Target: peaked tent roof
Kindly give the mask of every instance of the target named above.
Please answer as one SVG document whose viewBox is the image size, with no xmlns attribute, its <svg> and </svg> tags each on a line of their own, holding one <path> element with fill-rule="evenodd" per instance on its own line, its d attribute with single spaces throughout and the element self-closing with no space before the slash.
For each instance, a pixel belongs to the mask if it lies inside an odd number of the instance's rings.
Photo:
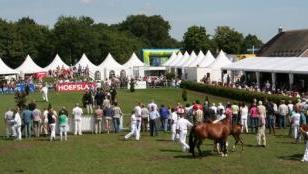
<svg viewBox="0 0 308 174">
<path fill-rule="evenodd" d="M 112 56 L 109 52 L 107 56 L 105 59 L 98 67 L 100 69 L 105 69 L 103 68 L 112 69 L 124 69 L 125 67 L 117 62 Z"/>
<path fill-rule="evenodd" d="M 177 56 L 176 52 L 173 52 L 169 59 L 162 65 L 164 66 L 168 66 L 173 60 L 174 62 L 174 58 L 175 60 Z"/>
<path fill-rule="evenodd" d="M 179 52 L 174 60 L 167 65 L 170 66 L 174 66 L 182 59 L 183 55 L 181 52 Z"/>
<path fill-rule="evenodd" d="M 57 67 L 63 68 L 61 67 L 68 68 L 69 68 L 69 66 L 63 62 L 59 55 L 57 53 L 55 57 L 53 60 L 49 65 L 44 68 L 44 69 L 48 71 L 48 70 L 52 70 L 57 69 Z"/>
<path fill-rule="evenodd" d="M 215 60 L 215 59 L 211 52 L 208 50 L 206 54 L 202 60 L 200 61 L 198 65 L 200 66 L 198 67 L 206 67 L 213 63 Z"/>
<path fill-rule="evenodd" d="M 232 63 L 225 54 L 222 50 L 221 50 L 215 61 L 208 66 L 208 68 L 212 69 L 213 70 L 220 70 L 222 66 L 223 67 L 226 66 Z"/>
<path fill-rule="evenodd" d="M 192 67 L 196 67 L 203 59 L 205 55 L 204 54 L 202 51 L 203 50 L 200 50 L 198 55 L 195 61 L 192 62 L 187 66 Z"/>
<path fill-rule="evenodd" d="M 182 58 L 177 62 L 175 63 L 177 64 L 172 65 L 178 67 L 182 67 L 182 64 L 188 61 L 188 60 L 190 56 L 188 52 L 186 50 Z"/>
<path fill-rule="evenodd" d="M 41 72 L 45 72 L 45 70 L 36 64 L 28 54 L 25 60 L 20 66 L 15 69 L 16 71 L 21 72 L 25 74 L 31 74 Z"/>
<path fill-rule="evenodd" d="M 99 68 L 91 62 L 87 57 L 85 53 L 84 52 L 81 58 L 81 59 L 74 65 L 78 67 L 80 65 L 83 67 L 88 67 L 90 71 L 95 71 Z"/>
<path fill-rule="evenodd" d="M 145 64 L 137 57 L 135 53 L 133 53 L 128 61 L 124 64 L 123 65 L 124 67 L 129 68 L 134 67 L 145 66 Z"/>
<path fill-rule="evenodd" d="M 196 61 L 197 57 L 196 53 L 193 51 L 192 52 L 188 60 L 188 61 L 183 64 L 184 67 L 189 67 L 189 63 L 190 64 L 195 61 Z"/>
<path fill-rule="evenodd" d="M 0 75 L 9 74 L 18 74 L 18 71 L 15 70 L 6 65 L 0 57 Z"/>
</svg>

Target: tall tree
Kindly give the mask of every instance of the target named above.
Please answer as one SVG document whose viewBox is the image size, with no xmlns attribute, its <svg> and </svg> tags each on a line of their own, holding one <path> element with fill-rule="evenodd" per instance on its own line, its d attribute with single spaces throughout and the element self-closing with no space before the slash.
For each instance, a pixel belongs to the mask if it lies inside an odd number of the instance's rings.
<svg viewBox="0 0 308 174">
<path fill-rule="evenodd" d="M 243 41 L 242 48 L 242 53 L 252 53 L 252 51 L 248 51 L 248 49 L 252 49 L 253 48 L 257 49 L 261 47 L 263 44 L 263 42 L 255 35 L 248 34 L 244 39 Z"/>
<path fill-rule="evenodd" d="M 128 31 L 135 35 L 135 36 L 140 38 L 146 42 L 149 46 L 158 48 L 165 47 L 173 47 L 178 45 L 172 43 L 176 40 L 174 40 L 170 37 L 169 32 L 171 27 L 168 21 L 165 20 L 159 15 L 148 16 L 144 15 L 131 15 L 126 18 L 126 20 L 115 26 L 121 31 Z"/>
<path fill-rule="evenodd" d="M 215 44 L 216 42 L 217 49 L 221 49 L 227 53 L 232 54 L 239 54 L 241 51 L 241 49 L 243 41 L 243 35 L 237 31 L 234 30 L 234 29 L 227 26 L 220 26 L 216 28 L 214 38 Z"/>
<path fill-rule="evenodd" d="M 184 49 L 189 51 L 190 52 L 194 50 L 196 51 L 203 50 L 201 51 L 209 50 L 213 50 L 213 46 L 208 34 L 207 33 L 205 27 L 199 26 L 190 26 L 184 34 L 183 41 L 183 45 Z"/>
</svg>

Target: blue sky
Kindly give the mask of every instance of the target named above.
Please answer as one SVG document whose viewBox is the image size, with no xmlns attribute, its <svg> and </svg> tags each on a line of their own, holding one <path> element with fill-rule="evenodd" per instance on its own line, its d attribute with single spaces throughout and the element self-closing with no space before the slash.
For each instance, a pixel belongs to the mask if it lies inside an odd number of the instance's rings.
<svg viewBox="0 0 308 174">
<path fill-rule="evenodd" d="M 28 16 L 34 19 L 41 24 L 53 26 L 59 16 L 63 15 L 78 16 L 82 15 L 92 17 L 97 23 L 100 22 L 111 24 L 117 23 L 123 21 L 128 15 L 137 14 L 144 14 L 148 15 L 159 14 L 169 21 L 172 27 L 170 34 L 177 39 L 182 40 L 183 34 L 190 25 L 197 25 L 204 26 L 210 34 L 214 34 L 214 29 L 218 26 L 225 25 L 229 26 L 245 34 L 251 33 L 257 35 L 265 42 L 277 33 L 278 27 L 281 26 L 286 30 L 308 28 L 308 0 L 211 0 L 190 0 L 186 1 L 174 0 L 0 0 L 0 17 L 9 20 L 15 21 L 21 17 Z"/>
</svg>

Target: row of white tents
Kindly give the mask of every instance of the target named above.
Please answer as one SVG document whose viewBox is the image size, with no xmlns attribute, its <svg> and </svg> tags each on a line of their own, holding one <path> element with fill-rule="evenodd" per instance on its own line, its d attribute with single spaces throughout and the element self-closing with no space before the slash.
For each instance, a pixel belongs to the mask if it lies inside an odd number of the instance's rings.
<svg viewBox="0 0 308 174">
<path fill-rule="evenodd" d="M 90 74 L 94 75 L 97 71 L 101 72 L 102 73 L 106 73 L 106 74 L 113 70 L 116 75 L 120 75 L 119 74 L 121 70 L 125 70 L 125 72 L 129 74 L 126 75 L 132 75 L 132 73 L 133 67 L 138 66 L 145 66 L 145 64 L 137 57 L 135 53 L 133 53 L 129 60 L 124 64 L 122 65 L 117 62 L 112 56 L 111 54 L 108 54 L 104 61 L 99 65 L 98 66 L 94 64 L 87 58 L 86 54 L 83 54 L 81 58 L 75 65 L 75 67 L 79 67 L 80 66 L 84 68 L 87 67 L 89 68 Z M 42 72 L 47 72 L 50 70 L 56 70 L 58 66 L 59 67 L 70 68 L 67 64 L 63 62 L 59 55 L 57 54 L 53 60 L 49 65 L 44 68 L 41 67 L 36 64 L 29 55 L 27 55 L 25 60 L 24 61 L 20 66 L 15 69 L 13 69 L 8 66 L 3 62 L 1 58 L 0 59 L 0 75 L 13 74 L 21 74 L 19 73 L 28 74 L 32 74 Z"/>
<path fill-rule="evenodd" d="M 138 75 L 139 76 L 143 76 L 145 70 L 172 70 L 176 72 L 180 70 L 182 71 L 182 74 L 186 74 L 185 78 L 187 79 L 199 81 L 204 75 L 210 73 L 211 75 L 211 80 L 215 81 L 219 81 L 221 77 L 221 68 L 228 65 L 232 63 L 223 51 L 219 53 L 216 59 L 209 50 L 205 55 L 201 50 L 197 55 L 193 50 L 190 55 L 187 51 L 183 54 L 180 52 L 177 53 L 173 52 L 170 58 L 160 67 L 150 67 L 146 65 L 133 53 L 127 62 L 122 65 L 117 62 L 110 53 L 107 56 L 104 60 L 100 65 L 96 65 L 91 62 L 85 54 L 83 54 L 78 62 L 73 66 L 78 67 L 88 67 L 90 72 L 90 76 L 93 77 L 96 72 L 100 72 L 101 76 L 101 79 L 108 77 L 111 71 L 116 75 L 120 75 L 121 71 L 124 70 L 126 75 L 130 77 Z M 69 66 L 63 62 L 58 53 L 53 60 L 49 65 L 44 68 L 41 67 L 36 64 L 28 54 L 25 60 L 20 66 L 15 69 L 13 69 L 8 66 L 0 59 L 0 75 L 9 74 L 32 74 L 40 72 L 47 72 L 50 70 L 55 70 L 59 67 L 69 68 Z"/>
<path fill-rule="evenodd" d="M 183 73 L 186 79 L 200 81 L 206 74 L 211 76 L 210 77 L 211 81 L 221 81 L 222 79 L 222 73 L 221 68 L 228 65 L 232 64 L 232 62 L 223 51 L 220 51 L 220 52 L 216 58 L 213 55 L 210 51 L 207 51 L 206 55 L 201 51 L 200 51 L 197 56 L 193 50 L 190 56 L 187 50 L 184 54 L 184 55 L 180 52 L 177 54 L 173 53 L 169 60 L 163 64 L 167 67 L 172 71 L 176 72 L 178 70 L 182 71 L 182 75 Z"/>
</svg>

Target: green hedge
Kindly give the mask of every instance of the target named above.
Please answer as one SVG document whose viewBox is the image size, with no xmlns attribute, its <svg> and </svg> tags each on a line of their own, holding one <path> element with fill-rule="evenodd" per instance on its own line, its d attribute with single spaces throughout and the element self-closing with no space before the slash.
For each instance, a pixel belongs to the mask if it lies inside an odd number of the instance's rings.
<svg viewBox="0 0 308 174">
<path fill-rule="evenodd" d="M 230 88 L 210 85 L 198 83 L 190 81 L 184 81 L 181 83 L 181 87 L 184 88 L 195 91 L 202 92 L 213 95 L 232 99 L 241 101 L 252 102 L 254 98 L 255 99 L 264 101 L 266 99 L 273 102 L 278 103 L 282 100 L 288 101 L 289 100 L 295 100 L 295 98 L 292 98 L 285 96 L 273 94 L 267 94 L 259 92 L 246 91 L 246 90 Z"/>
</svg>

